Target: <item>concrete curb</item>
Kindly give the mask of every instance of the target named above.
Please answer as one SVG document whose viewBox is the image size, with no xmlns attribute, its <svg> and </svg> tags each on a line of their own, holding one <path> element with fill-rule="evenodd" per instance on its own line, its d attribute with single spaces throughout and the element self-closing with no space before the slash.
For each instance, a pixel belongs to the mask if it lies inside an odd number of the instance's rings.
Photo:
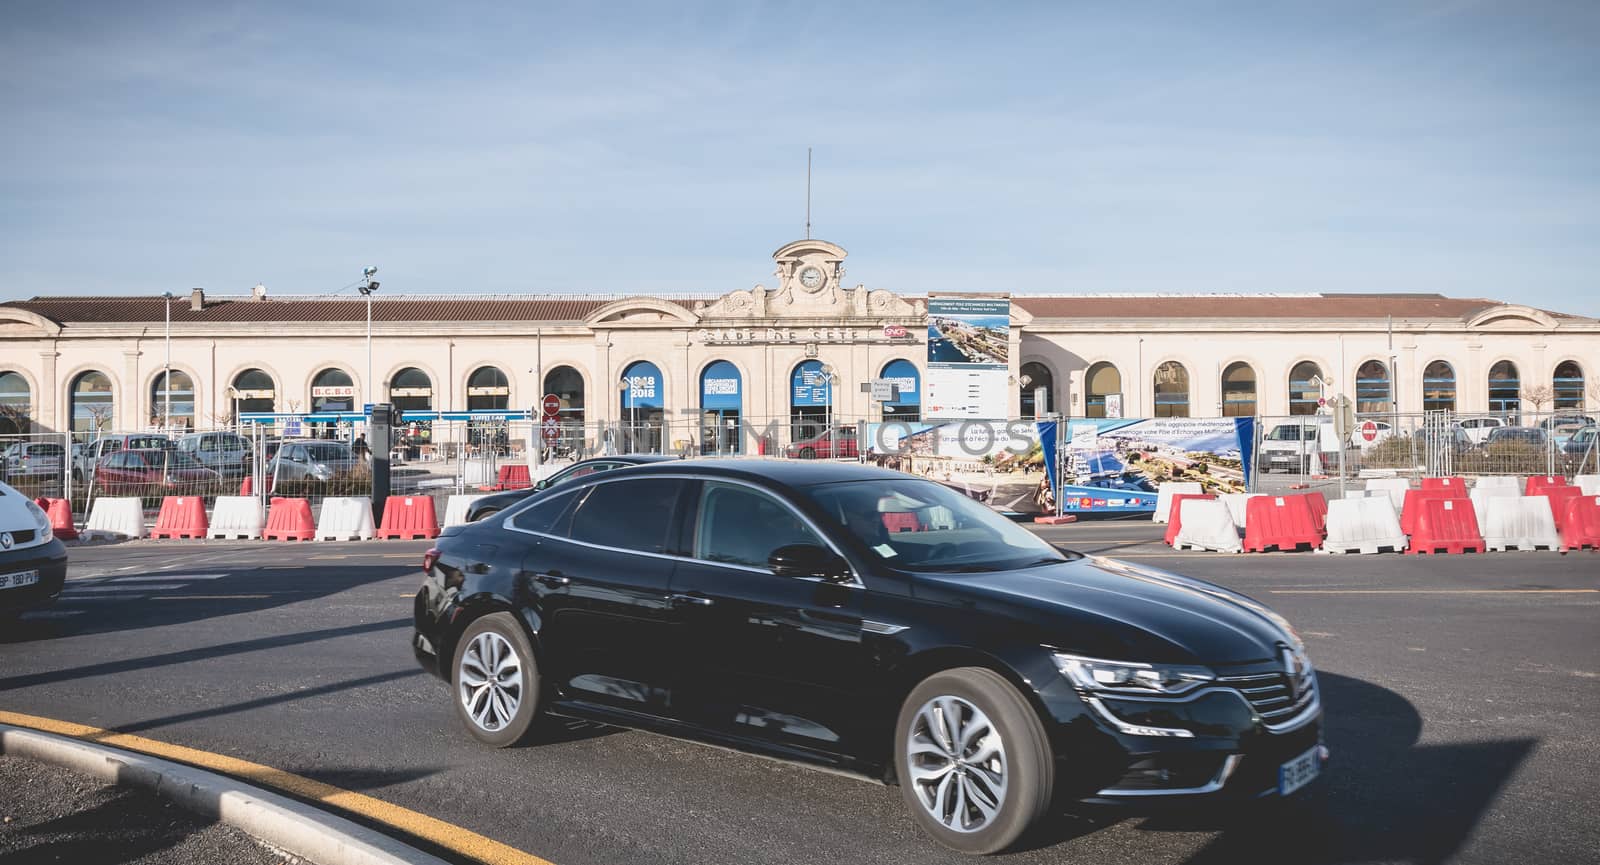
<svg viewBox="0 0 1600 865">
<path fill-rule="evenodd" d="M 274 847 L 320 865 L 448 865 L 443 860 L 410 847 L 397 840 L 320 809 L 219 774 L 142 754 L 0 723 L 0 753 L 27 758 L 77 771 L 111 783 L 147 789 L 205 817 L 229 824 Z"/>
</svg>

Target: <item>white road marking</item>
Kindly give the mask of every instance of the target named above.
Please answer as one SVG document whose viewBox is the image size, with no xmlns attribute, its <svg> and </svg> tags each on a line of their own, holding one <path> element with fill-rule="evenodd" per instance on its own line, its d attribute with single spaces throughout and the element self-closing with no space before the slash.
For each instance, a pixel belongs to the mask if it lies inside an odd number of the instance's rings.
<svg viewBox="0 0 1600 865">
<path fill-rule="evenodd" d="M 92 593 L 146 593 L 180 588 L 184 585 L 180 583 L 164 583 L 162 584 L 147 584 L 124 586 L 105 584 L 97 584 L 93 586 L 68 586 L 63 592 L 74 597 L 79 597 Z"/>
<path fill-rule="evenodd" d="M 231 575 L 224 573 L 217 574 L 177 575 L 176 574 L 117 577 L 113 578 L 114 582 L 119 585 L 128 583 L 143 582 L 161 582 L 211 580 L 223 578 Z"/>
</svg>

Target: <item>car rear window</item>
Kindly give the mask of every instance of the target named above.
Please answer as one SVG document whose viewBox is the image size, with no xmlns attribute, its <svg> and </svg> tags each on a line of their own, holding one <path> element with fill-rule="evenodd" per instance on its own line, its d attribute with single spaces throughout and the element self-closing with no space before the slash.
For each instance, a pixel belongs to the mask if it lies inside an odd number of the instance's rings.
<svg viewBox="0 0 1600 865">
<path fill-rule="evenodd" d="M 153 436 L 137 436 L 128 438 L 127 445 L 128 449 L 147 449 L 162 450 L 172 448 L 173 444 L 170 440 L 163 437 Z"/>
<path fill-rule="evenodd" d="M 349 448 L 338 444 L 324 443 L 322 444 L 311 444 L 304 447 L 312 459 L 320 461 L 339 460 L 349 460 L 354 458 Z"/>
<path fill-rule="evenodd" d="M 32 455 L 39 455 L 58 456 L 63 453 L 63 449 L 60 445 L 50 444 L 37 444 L 29 447 L 28 452 Z"/>
</svg>

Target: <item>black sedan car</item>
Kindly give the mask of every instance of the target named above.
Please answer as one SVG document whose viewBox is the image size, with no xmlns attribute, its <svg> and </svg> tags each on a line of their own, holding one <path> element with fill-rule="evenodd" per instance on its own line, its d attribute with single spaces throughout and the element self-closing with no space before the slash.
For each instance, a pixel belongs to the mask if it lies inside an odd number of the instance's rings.
<svg viewBox="0 0 1600 865">
<path fill-rule="evenodd" d="M 697 461 L 658 464 L 578 479 L 490 520 L 448 530 L 425 556 L 426 583 L 415 599 L 414 653 L 425 668 L 449 682 L 456 714 L 472 737 L 496 747 L 522 742 L 541 711 L 651 730 L 899 783 L 914 819 L 935 839 L 957 850 L 984 854 L 1009 847 L 1059 797 L 1105 803 L 1191 797 L 1253 799 L 1294 795 L 1316 778 L 1325 763 L 1318 685 L 1303 644 L 1284 620 L 1256 601 L 1208 583 L 1115 561 L 1065 553 L 949 487 L 898 473 L 849 464 L 769 461 Z"/>
<path fill-rule="evenodd" d="M 466 522 L 474 522 L 493 515 L 523 501 L 536 493 L 575 479 L 600 472 L 636 465 L 679 459 L 675 456 L 652 454 L 630 454 L 594 458 L 578 461 L 538 481 L 528 488 L 503 491 L 484 496 L 470 504 L 466 517 Z"/>
</svg>

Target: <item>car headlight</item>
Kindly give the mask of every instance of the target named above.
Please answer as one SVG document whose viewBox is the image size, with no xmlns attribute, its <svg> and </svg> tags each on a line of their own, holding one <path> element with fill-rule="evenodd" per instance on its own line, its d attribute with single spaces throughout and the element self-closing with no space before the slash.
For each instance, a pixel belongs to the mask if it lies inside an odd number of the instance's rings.
<svg viewBox="0 0 1600 865">
<path fill-rule="evenodd" d="M 1215 674 L 1206 667 L 1190 665 L 1155 664 L 1115 661 L 1083 657 L 1057 652 L 1053 656 L 1058 669 L 1080 689 L 1099 692 L 1152 695 L 1175 695 L 1184 693 L 1215 679 Z"/>
<path fill-rule="evenodd" d="M 36 528 L 36 538 L 42 542 L 49 542 L 53 536 L 52 524 L 46 512 L 31 500 L 26 500 L 25 505 L 29 512 L 34 517 Z"/>
</svg>

